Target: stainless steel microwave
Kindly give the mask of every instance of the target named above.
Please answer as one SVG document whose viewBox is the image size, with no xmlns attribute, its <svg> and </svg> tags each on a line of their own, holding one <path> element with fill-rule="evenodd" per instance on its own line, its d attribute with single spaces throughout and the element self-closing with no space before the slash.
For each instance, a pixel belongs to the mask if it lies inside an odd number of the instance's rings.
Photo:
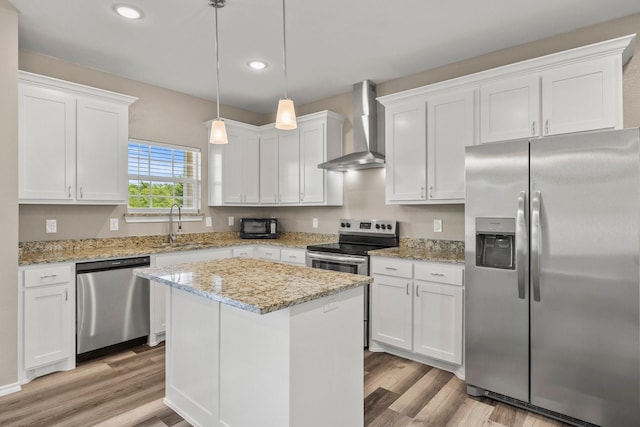
<svg viewBox="0 0 640 427">
<path fill-rule="evenodd" d="M 248 239 L 274 239 L 279 237 L 277 218 L 241 218 L 240 225 L 240 237 Z"/>
</svg>

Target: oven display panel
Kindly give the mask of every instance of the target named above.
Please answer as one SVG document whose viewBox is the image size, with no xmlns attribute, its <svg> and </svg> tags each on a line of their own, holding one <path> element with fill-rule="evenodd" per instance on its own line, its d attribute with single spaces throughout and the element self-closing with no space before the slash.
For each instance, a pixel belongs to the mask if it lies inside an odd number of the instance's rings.
<svg viewBox="0 0 640 427">
<path fill-rule="evenodd" d="M 365 230 L 370 230 L 372 225 L 371 222 L 361 222 L 360 225 L 360 229 Z"/>
</svg>

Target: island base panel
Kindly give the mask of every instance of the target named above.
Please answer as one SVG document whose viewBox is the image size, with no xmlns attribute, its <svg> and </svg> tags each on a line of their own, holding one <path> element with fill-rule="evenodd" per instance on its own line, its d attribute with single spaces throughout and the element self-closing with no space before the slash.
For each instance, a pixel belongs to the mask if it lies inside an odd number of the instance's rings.
<svg viewBox="0 0 640 427">
<path fill-rule="evenodd" d="M 263 426 L 350 427 L 363 424 L 363 372 L 361 320 L 363 316 L 363 288 L 360 287 L 264 315 L 253 313 L 172 288 L 167 306 L 167 382 L 166 403 L 193 425 L 234 427 Z"/>
</svg>

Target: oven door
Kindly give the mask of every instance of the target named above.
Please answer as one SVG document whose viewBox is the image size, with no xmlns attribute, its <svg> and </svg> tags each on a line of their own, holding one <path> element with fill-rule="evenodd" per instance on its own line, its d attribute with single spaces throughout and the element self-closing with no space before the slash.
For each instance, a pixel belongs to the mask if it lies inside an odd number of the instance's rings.
<svg viewBox="0 0 640 427">
<path fill-rule="evenodd" d="M 362 256 L 339 254 L 315 252 L 306 251 L 306 265 L 310 267 L 363 275 L 368 275 L 369 269 L 369 263 L 368 256 Z"/>
</svg>

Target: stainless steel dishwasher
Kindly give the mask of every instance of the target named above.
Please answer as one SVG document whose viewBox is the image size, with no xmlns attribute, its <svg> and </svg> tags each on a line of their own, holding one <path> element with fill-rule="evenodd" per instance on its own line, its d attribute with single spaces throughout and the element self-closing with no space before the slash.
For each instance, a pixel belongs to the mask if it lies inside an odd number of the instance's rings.
<svg viewBox="0 0 640 427">
<path fill-rule="evenodd" d="M 140 342 L 149 334 L 149 281 L 132 275 L 132 269 L 150 265 L 150 256 L 139 257 L 79 263 L 76 264 L 77 305 L 76 320 L 77 359 L 82 360 L 108 352 L 109 350 Z"/>
</svg>

